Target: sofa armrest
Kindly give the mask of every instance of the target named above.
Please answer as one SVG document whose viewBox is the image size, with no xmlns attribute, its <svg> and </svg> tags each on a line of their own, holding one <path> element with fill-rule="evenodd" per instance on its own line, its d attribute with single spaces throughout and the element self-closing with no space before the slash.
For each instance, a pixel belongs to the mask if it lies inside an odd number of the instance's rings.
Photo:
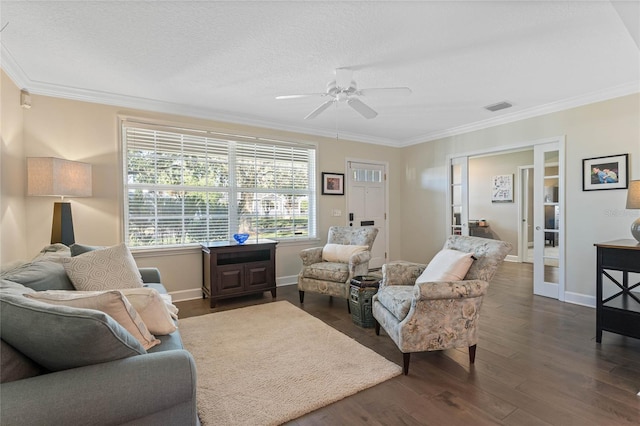
<svg viewBox="0 0 640 426">
<path fill-rule="evenodd" d="M 414 297 L 418 300 L 455 299 L 470 298 L 483 296 L 487 292 L 488 284 L 486 281 L 478 280 L 462 280 L 464 281 L 438 282 L 427 282 L 416 284 L 414 290 Z"/>
<path fill-rule="evenodd" d="M 51 373 L 0 385 L 2 408 L 0 412 L 0 423 L 4 425 L 42 425 L 46 424 L 71 425 L 119 424 L 138 421 L 160 411 L 168 412 L 171 424 L 192 425 L 198 424 L 196 404 L 196 373 L 194 361 L 190 353 L 184 350 L 168 351 L 135 356 L 115 361 Z"/>
<path fill-rule="evenodd" d="M 140 273 L 142 277 L 143 283 L 161 283 L 161 276 L 160 272 L 158 268 L 150 267 L 139 268 Z"/>
<path fill-rule="evenodd" d="M 383 278 L 381 286 L 394 285 L 414 285 L 416 280 L 426 268 L 425 264 L 416 263 L 404 261 L 393 261 L 383 265 L 382 270 Z"/>
<path fill-rule="evenodd" d="M 313 264 L 322 262 L 322 255 L 323 247 L 315 247 L 313 248 L 303 249 L 299 254 L 304 266 L 308 266 Z"/>
</svg>

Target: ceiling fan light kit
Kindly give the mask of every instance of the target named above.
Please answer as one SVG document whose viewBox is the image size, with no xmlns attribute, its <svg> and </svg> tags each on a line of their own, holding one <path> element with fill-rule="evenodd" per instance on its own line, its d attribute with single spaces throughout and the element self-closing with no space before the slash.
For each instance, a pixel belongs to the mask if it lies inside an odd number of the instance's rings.
<svg viewBox="0 0 640 426">
<path fill-rule="evenodd" d="M 345 68 L 339 68 L 335 70 L 336 79 L 327 83 L 327 88 L 325 93 L 296 94 L 276 96 L 276 100 L 284 100 L 311 97 L 328 97 L 332 98 L 323 103 L 306 116 L 303 119 L 313 119 L 319 115 L 333 104 L 339 102 L 345 103 L 352 108 L 366 119 L 371 119 L 376 117 L 378 113 L 359 99 L 359 97 L 380 94 L 407 95 L 411 94 L 411 90 L 407 87 L 371 88 L 358 90 L 356 81 L 352 79 L 353 70 Z"/>
</svg>

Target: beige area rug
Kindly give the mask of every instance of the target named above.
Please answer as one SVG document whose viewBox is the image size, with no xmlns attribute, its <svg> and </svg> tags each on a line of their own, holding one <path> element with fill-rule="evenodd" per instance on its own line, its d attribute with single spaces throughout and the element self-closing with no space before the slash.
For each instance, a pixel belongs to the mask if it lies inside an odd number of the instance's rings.
<svg viewBox="0 0 640 426">
<path fill-rule="evenodd" d="M 185 348 L 194 355 L 197 371 L 197 397 L 198 411 L 203 425 L 276 425 L 298 417 L 401 374 L 400 367 L 286 301 L 281 301 L 179 320 L 179 325 Z"/>
</svg>

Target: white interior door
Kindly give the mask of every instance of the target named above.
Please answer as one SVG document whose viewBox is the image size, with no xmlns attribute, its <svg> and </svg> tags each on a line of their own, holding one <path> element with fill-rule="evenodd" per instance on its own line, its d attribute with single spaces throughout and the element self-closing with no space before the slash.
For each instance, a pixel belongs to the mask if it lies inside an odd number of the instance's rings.
<svg viewBox="0 0 640 426">
<path fill-rule="evenodd" d="M 378 233 L 372 249 L 372 257 L 369 263 L 370 269 L 379 268 L 386 262 L 388 248 L 387 241 L 386 192 L 386 164 L 348 161 L 347 166 L 347 217 L 349 226 L 357 227 L 366 226 L 372 226 L 378 228 Z"/>
<path fill-rule="evenodd" d="M 534 146 L 534 290 L 533 294 L 564 300 L 564 225 L 563 186 L 564 166 L 563 152 L 558 141 Z"/>
<path fill-rule="evenodd" d="M 449 185 L 449 190 L 447 194 L 447 198 L 449 207 L 448 222 L 448 235 L 469 235 L 468 218 L 468 156 L 452 158 L 450 162 Z"/>
</svg>

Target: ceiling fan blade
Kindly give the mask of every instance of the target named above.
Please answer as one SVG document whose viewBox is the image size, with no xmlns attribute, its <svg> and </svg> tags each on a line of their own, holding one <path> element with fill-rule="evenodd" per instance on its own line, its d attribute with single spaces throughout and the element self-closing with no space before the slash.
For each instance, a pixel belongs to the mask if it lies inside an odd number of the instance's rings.
<svg viewBox="0 0 640 426">
<path fill-rule="evenodd" d="M 328 94 L 324 93 L 312 93 L 308 94 L 296 94 L 286 95 L 276 96 L 275 99 L 280 100 L 293 99 L 311 97 L 316 97 L 325 96 Z"/>
<path fill-rule="evenodd" d="M 353 80 L 353 70 L 346 68 L 338 68 L 335 70 L 336 76 L 336 85 L 341 88 L 349 88 Z"/>
<path fill-rule="evenodd" d="M 377 95 L 381 94 L 382 95 L 390 94 L 391 95 L 410 95 L 412 92 L 410 88 L 406 87 L 392 87 L 388 88 L 369 88 L 358 90 L 357 94 L 362 96 Z"/>
<path fill-rule="evenodd" d="M 335 101 L 336 100 L 332 99 L 325 102 L 318 107 L 306 116 L 304 119 L 312 119 L 316 117 L 321 113 L 332 105 Z"/>
<path fill-rule="evenodd" d="M 356 98 L 351 98 L 347 100 L 348 105 L 350 106 L 364 117 L 367 119 L 371 119 L 376 117 L 378 115 L 377 112 L 358 99 Z"/>
</svg>

